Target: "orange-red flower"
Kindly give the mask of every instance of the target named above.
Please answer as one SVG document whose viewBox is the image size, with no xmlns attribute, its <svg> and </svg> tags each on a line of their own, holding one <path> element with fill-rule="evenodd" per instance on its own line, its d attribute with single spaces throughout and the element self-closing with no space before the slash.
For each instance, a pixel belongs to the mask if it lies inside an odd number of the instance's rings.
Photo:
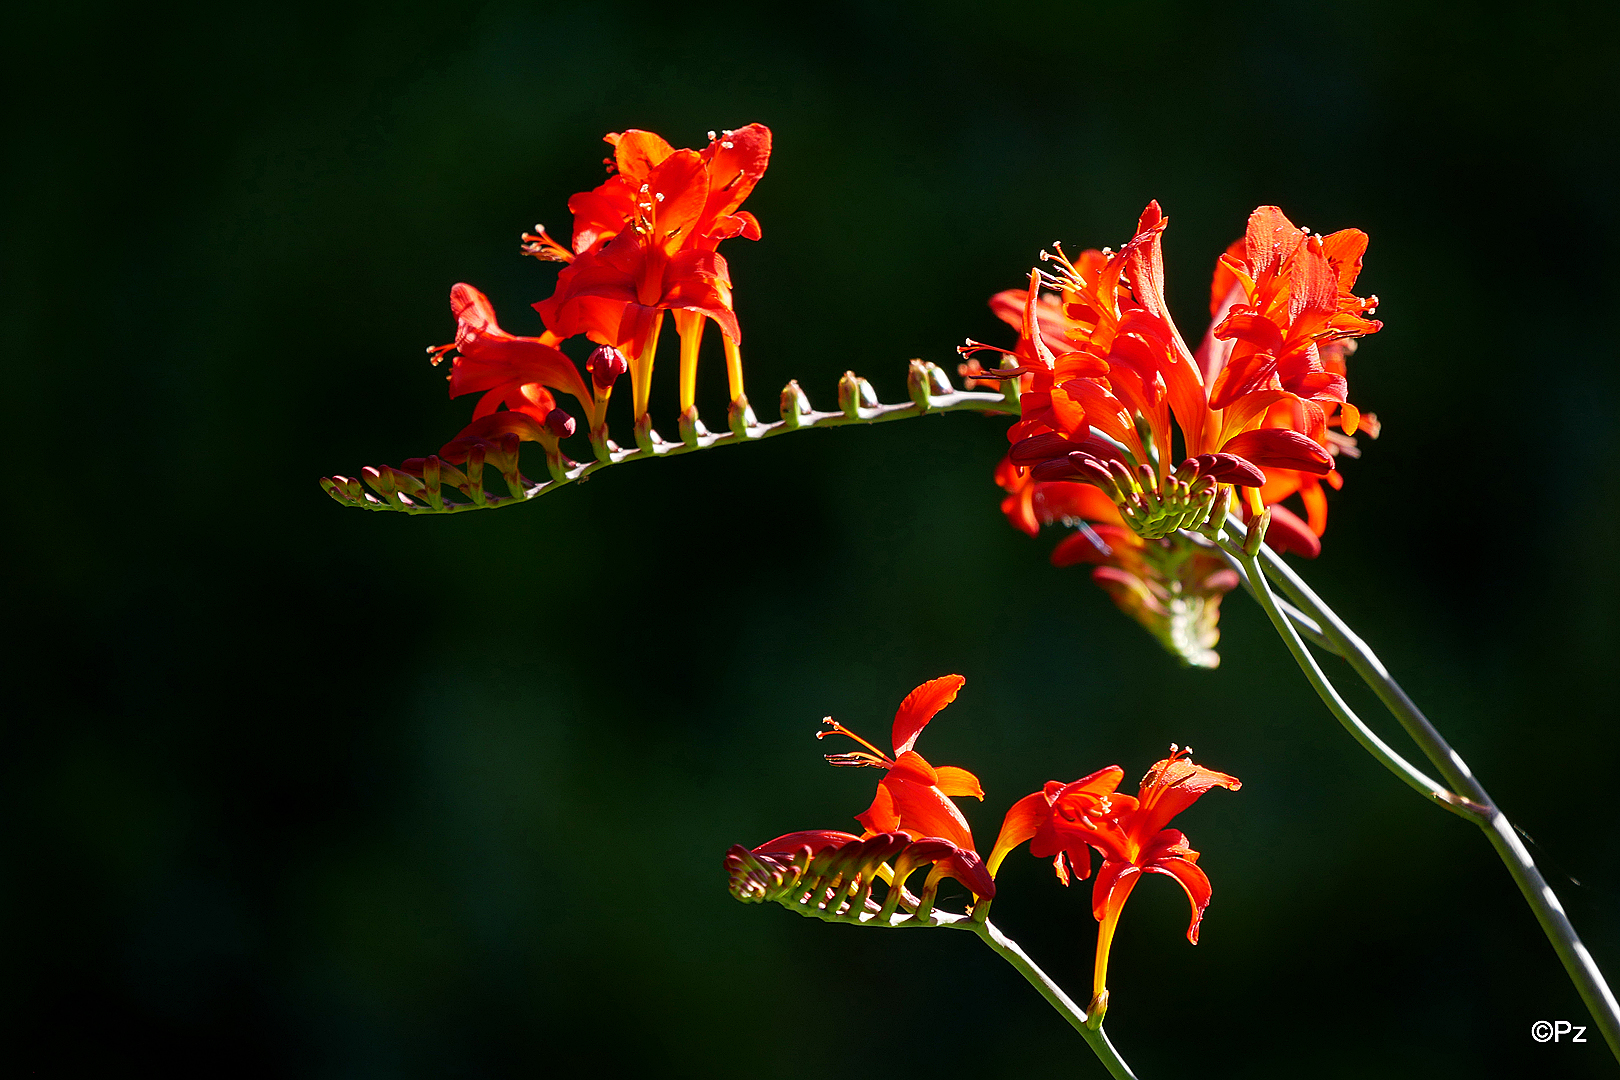
<svg viewBox="0 0 1620 1080">
<path fill-rule="evenodd" d="M 575 217 L 572 253 L 543 236 L 531 237 L 530 252 L 570 262 L 560 275 L 553 296 L 535 305 L 550 331 L 561 338 L 583 333 L 594 341 L 619 348 L 629 356 L 636 418 L 646 414 L 652 367 L 665 310 L 674 312 L 681 341 L 680 396 L 683 415 L 693 408 L 697 359 L 705 320 L 714 320 L 724 333 L 733 402 L 741 400 L 740 331 L 732 306 L 730 272 L 715 247 L 731 236 L 760 237 L 758 219 L 740 207 L 769 164 L 770 129 L 754 124 L 713 137 L 705 150 L 676 149 L 652 132 L 633 130 L 606 137 L 615 148 L 614 175 L 598 188 L 577 194 L 568 204 Z"/>
<path fill-rule="evenodd" d="M 955 766 L 934 766 L 913 749 L 919 735 L 935 715 L 953 700 L 966 679 L 959 675 L 949 675 L 929 681 L 913 690 L 897 708 L 892 731 L 892 757 L 831 718 L 824 720 L 829 729 L 817 733 L 820 739 L 834 734 L 846 736 L 867 749 L 826 756 L 833 765 L 877 767 L 886 770 L 870 807 L 855 818 L 863 825 L 866 837 L 896 831 L 915 838 L 942 838 L 977 863 L 971 828 L 952 797 L 970 796 L 982 800 L 984 794 L 976 775 Z"/>
<path fill-rule="evenodd" d="M 473 422 L 456 439 L 486 438 L 496 434 L 516 434 L 521 441 L 541 441 L 553 450 L 558 439 L 574 432 L 575 421 L 559 407 L 551 391 L 558 390 L 575 397 L 595 425 L 600 406 L 573 361 L 546 339 L 515 336 L 500 328 L 488 297 L 468 284 L 456 284 L 451 291 L 451 307 L 458 323 L 454 342 L 428 350 L 435 365 L 450 356 L 449 393 L 452 398 L 471 393 L 483 393 L 474 411 Z"/>
<path fill-rule="evenodd" d="M 1149 768 L 1135 797 L 1116 792 L 1124 773 L 1114 765 L 1069 784 L 1050 780 L 1042 790 L 1021 799 L 1009 810 L 986 866 L 993 876 L 1010 850 L 1027 841 L 1034 856 L 1052 859 L 1056 875 L 1066 886 L 1072 873 L 1082 879 L 1090 875 L 1093 848 L 1103 859 L 1093 887 L 1093 913 L 1099 924 L 1094 976 L 1094 1008 L 1107 1008 L 1106 975 L 1112 939 L 1125 902 L 1145 872 L 1171 877 L 1183 887 L 1192 909 L 1187 938 L 1196 945 L 1201 921 L 1212 892 L 1208 878 L 1197 864 L 1199 856 L 1180 831 L 1166 827 L 1175 816 L 1215 786 L 1237 791 L 1242 783 L 1234 777 L 1192 763 L 1188 750 L 1171 747 L 1170 755 Z"/>
<path fill-rule="evenodd" d="M 903 900 L 916 913 L 931 910 L 937 885 L 947 876 L 962 883 L 980 898 L 994 897 L 995 884 L 976 851 L 970 828 L 951 796 L 984 797 L 977 778 L 963 768 L 931 765 L 912 748 L 931 719 L 953 700 L 965 681 L 961 675 L 948 675 L 919 686 L 904 699 L 896 713 L 892 734 L 893 758 L 829 717 L 817 738 L 838 734 L 854 739 L 864 750 L 826 756 L 834 765 L 875 767 L 885 770 L 872 805 L 856 817 L 865 830 L 860 836 L 830 829 L 790 833 L 749 849 L 733 846 L 725 861 L 734 895 L 746 901 L 773 899 L 795 906 L 804 903 L 836 916 L 848 902 L 853 913 L 894 913 Z M 931 867 L 920 899 L 903 890 L 907 878 L 923 865 Z M 874 876 L 889 882 L 889 894 L 884 904 L 868 903 Z M 854 892 L 830 892 L 835 880 Z M 807 880 L 820 895 L 806 895 Z"/>
<path fill-rule="evenodd" d="M 1016 465 L 1033 469 L 1036 480 L 1075 480 L 1096 485 L 1126 510 L 1126 521 L 1149 539 L 1173 533 L 1193 507 L 1211 505 L 1217 485 L 1235 484 L 1246 491 L 1246 510 L 1258 513 L 1265 484 L 1276 472 L 1312 478 L 1270 489 L 1275 498 L 1316 489 L 1317 478 L 1333 475 L 1335 457 L 1363 424 L 1362 413 L 1347 401 L 1344 362 L 1355 337 L 1376 332 L 1382 324 L 1366 317 L 1377 301 L 1354 296 L 1366 235 L 1350 229 L 1322 239 L 1297 228 L 1275 207 L 1261 207 L 1251 215 L 1246 236 L 1223 256 L 1216 271 L 1212 325 L 1196 355 L 1188 349 L 1165 304 L 1161 238 L 1167 222 L 1154 202 L 1143 212 L 1134 237 L 1119 252 L 1087 251 L 1071 261 L 1059 247 L 1049 258 L 1057 270 L 1033 273 L 1018 317 L 1020 373 L 1031 377 L 1020 420 L 1010 431 Z M 1011 323 L 1014 291 L 993 297 L 992 308 Z M 1283 510 L 1284 529 L 1303 523 Z M 1322 513 L 1311 513 L 1311 525 L 1324 525 Z"/>
</svg>

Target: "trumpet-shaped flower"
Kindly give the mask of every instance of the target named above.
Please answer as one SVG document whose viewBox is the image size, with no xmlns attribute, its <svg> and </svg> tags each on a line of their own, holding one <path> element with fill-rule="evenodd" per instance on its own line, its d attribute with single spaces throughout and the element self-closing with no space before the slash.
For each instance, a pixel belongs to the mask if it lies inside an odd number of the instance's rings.
<svg viewBox="0 0 1620 1080">
<path fill-rule="evenodd" d="M 828 717 L 818 738 L 843 734 L 865 749 L 826 756 L 834 765 L 881 768 L 885 772 L 870 808 L 855 817 L 865 829 L 861 836 L 829 829 L 790 833 L 750 849 L 735 846 L 727 853 L 726 866 L 733 894 L 742 901 L 774 900 L 821 917 L 891 916 L 903 901 L 913 913 L 928 914 L 940 880 L 953 877 L 981 898 L 994 897 L 995 883 L 975 849 L 970 827 L 951 796 L 984 797 L 978 781 L 968 770 L 950 766 L 934 767 L 913 749 L 922 730 L 955 696 L 966 680 L 953 674 L 920 685 L 905 698 L 896 713 L 892 733 L 893 757 Z M 920 899 L 903 889 L 908 876 L 923 866 L 931 867 Z M 874 878 L 889 882 L 888 897 L 881 906 L 871 899 Z"/>
<path fill-rule="evenodd" d="M 1091 874 L 1091 850 L 1103 857 L 1093 888 L 1093 913 L 1099 925 L 1094 973 L 1094 1007 L 1107 1008 L 1106 976 L 1112 939 L 1126 901 L 1144 873 L 1173 877 L 1182 887 L 1192 907 L 1187 939 L 1196 945 L 1201 921 L 1211 896 L 1211 885 L 1185 835 L 1167 826 L 1174 817 L 1215 786 L 1237 791 L 1242 783 L 1234 777 L 1192 763 L 1190 750 L 1172 746 L 1170 756 L 1155 763 L 1145 774 L 1135 797 L 1116 792 L 1124 773 L 1115 765 L 1068 784 L 1050 780 L 1041 790 L 1018 801 L 1007 813 L 986 867 L 993 876 L 1009 852 L 1027 840 L 1034 856 L 1052 859 L 1057 878 L 1066 886 L 1072 874 L 1083 879 Z"/>
<path fill-rule="evenodd" d="M 1044 465 L 1037 479 L 1094 483 L 1120 506 L 1130 526 L 1148 539 L 1168 535 L 1184 523 L 1186 507 L 1212 505 L 1218 485 L 1235 484 L 1249 491 L 1245 508 L 1257 513 L 1269 469 L 1320 477 L 1332 473 L 1338 448 L 1361 427 L 1361 412 L 1347 402 L 1344 362 L 1354 337 L 1376 332 L 1382 324 L 1366 317 L 1378 301 L 1354 296 L 1366 235 L 1349 229 L 1323 239 L 1296 228 L 1276 207 L 1261 207 L 1251 215 L 1246 237 L 1221 257 L 1214 284 L 1213 321 L 1196 355 L 1188 349 L 1165 304 L 1161 241 L 1167 222 L 1154 202 L 1143 212 L 1134 237 L 1118 252 L 1088 251 L 1072 261 L 1060 248 L 1046 257 L 1056 271 L 1032 273 L 1020 320 L 1019 373 L 1032 376 L 1019 421 L 1010 432 L 1020 466 Z M 1013 292 L 994 297 L 992 308 L 1010 322 Z M 968 354 L 988 347 L 969 343 Z"/>
<path fill-rule="evenodd" d="M 732 306 L 730 272 L 716 249 L 720 241 L 733 236 L 760 237 L 758 220 L 741 206 L 769 164 L 770 129 L 754 124 L 713 138 L 705 150 L 676 149 L 652 132 L 633 130 L 606 137 L 615 146 L 614 175 L 596 189 L 576 195 L 568 204 L 575 217 L 572 253 L 542 243 L 545 235 L 530 238 L 530 252 L 567 261 L 551 297 L 535 305 L 551 332 L 563 338 L 583 333 L 594 341 L 623 350 L 630 358 L 636 417 L 645 415 L 653 361 L 665 310 L 674 312 L 682 342 L 680 392 L 683 415 L 694 406 L 696 364 L 705 322 L 712 319 L 724 333 L 733 401 L 741 400 L 740 331 Z"/>
<path fill-rule="evenodd" d="M 824 722 L 829 729 L 817 733 L 819 739 L 835 734 L 846 736 L 867 749 L 826 756 L 833 765 L 877 767 L 886 770 L 870 808 L 855 818 L 866 828 L 866 835 L 898 831 L 916 838 L 938 836 L 969 852 L 975 848 L 970 827 L 951 797 L 969 796 L 983 800 L 983 791 L 977 778 L 967 770 L 951 766 L 935 767 L 913 749 L 919 735 L 935 715 L 953 700 L 966 679 L 959 675 L 949 675 L 929 681 L 913 690 L 902 702 L 895 715 L 892 733 L 893 758 L 829 717 Z"/>
<path fill-rule="evenodd" d="M 1340 488 L 1339 458 L 1357 456 L 1355 433 L 1378 434 L 1377 420 L 1348 402 L 1346 362 L 1358 338 L 1381 329 L 1369 315 L 1378 301 L 1353 294 L 1368 238 L 1356 229 L 1319 237 L 1296 227 L 1274 206 L 1253 212 L 1244 236 L 1220 258 L 1212 284 L 1210 325 L 1196 351 L 1189 350 L 1165 304 L 1161 240 L 1168 222 L 1154 202 L 1142 213 L 1135 236 L 1119 251 L 1086 251 L 1072 259 L 1059 247 L 1043 256 L 1054 269 L 1032 272 L 1027 290 L 1008 290 L 991 298 L 992 311 L 1020 332 L 1015 350 L 970 343 L 962 352 L 995 351 L 1010 355 L 1017 366 L 976 375 L 1025 379 L 1020 418 L 1008 434 L 1014 446 L 995 477 L 1009 493 L 1002 506 L 1015 526 L 1033 534 L 1040 525 L 1060 522 L 1078 528 L 1052 555 L 1057 564 L 1096 563 L 1093 577 L 1126 610 L 1187 664 L 1214 666 L 1219 599 L 1238 579 L 1180 530 L 1202 524 L 1221 501 L 1222 488 L 1235 488 L 1237 509 L 1246 518 L 1272 506 L 1267 542 L 1277 549 L 1314 558 L 1328 519 L 1324 487 Z M 1298 497 L 1304 517 L 1280 503 Z M 1092 486 L 1102 497 L 1082 496 L 1080 485 Z"/>
</svg>

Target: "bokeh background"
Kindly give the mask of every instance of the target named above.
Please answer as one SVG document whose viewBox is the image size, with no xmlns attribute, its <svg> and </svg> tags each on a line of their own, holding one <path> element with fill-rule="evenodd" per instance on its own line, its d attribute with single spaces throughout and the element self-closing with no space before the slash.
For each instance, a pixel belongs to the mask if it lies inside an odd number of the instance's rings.
<svg viewBox="0 0 1620 1080">
<path fill-rule="evenodd" d="M 1180 891 L 1158 880 L 1136 893 L 1115 948 L 1111 1034 L 1143 1076 L 1614 1076 L 1603 1047 L 1533 1044 L 1532 1020 L 1584 1020 L 1581 1005 L 1491 850 L 1468 825 L 1424 805 L 1335 728 L 1247 598 L 1228 600 L 1219 671 L 1182 671 L 1086 580 L 1001 520 L 991 479 L 1005 422 L 962 415 L 820 434 L 618 470 L 527 507 L 436 520 L 361 513 L 326 499 L 316 477 L 432 451 L 466 419 L 421 351 L 452 336 L 446 290 L 463 279 L 489 292 L 510 329 L 533 333 L 555 270 L 518 256 L 517 233 L 538 220 L 567 235 L 566 198 L 600 181 L 603 133 L 638 125 L 699 146 L 707 129 L 767 122 L 777 151 L 751 202 L 765 239 L 728 243 L 754 399 L 766 416 L 790 376 L 825 407 L 848 366 L 900 401 L 909 357 L 951 362 L 962 336 L 1007 340 L 983 301 L 1021 278 L 1043 244 L 1118 245 L 1150 197 L 1167 208 L 1170 295 L 1189 334 L 1201 329 L 1210 267 L 1256 204 L 1276 203 L 1313 230 L 1364 227 L 1373 238 L 1364 279 L 1388 326 L 1354 358 L 1353 393 L 1385 426 L 1340 493 L 1313 581 L 1371 641 L 1525 829 L 1599 961 L 1620 974 L 1620 879 L 1615 857 L 1616 452 L 1617 24 L 1613 7 L 1566 4 L 849 4 L 766 7 L 395 3 L 328 6 L 58 5 L 9 16 L 4 304 L 13 459 L 6 596 L 4 1047 L 10 1066 L 45 1077 L 160 1065 L 168 1075 L 340 1077 L 973 1075 L 1102 1074 L 1082 1045 L 1013 973 L 965 934 L 878 934 L 735 904 L 722 887 L 722 851 L 796 828 L 848 826 L 870 797 L 871 773 L 826 768 L 810 735 L 827 713 L 877 737 L 909 688 L 945 671 L 967 675 L 966 691 L 926 736 L 931 759 L 976 769 L 991 797 L 967 810 L 985 845 L 1017 795 L 1116 761 L 1134 776 L 1175 740 L 1246 785 L 1209 796 L 1182 820 L 1216 885 L 1200 946 L 1188 946 Z M 1086 898 L 1022 855 L 1005 870 L 996 919 L 1078 994 L 1086 985 L 1093 931 Z M 709 416 L 723 417 L 723 368 L 711 361 L 700 392 Z M 654 398 L 673 431 L 673 379 Z"/>
</svg>

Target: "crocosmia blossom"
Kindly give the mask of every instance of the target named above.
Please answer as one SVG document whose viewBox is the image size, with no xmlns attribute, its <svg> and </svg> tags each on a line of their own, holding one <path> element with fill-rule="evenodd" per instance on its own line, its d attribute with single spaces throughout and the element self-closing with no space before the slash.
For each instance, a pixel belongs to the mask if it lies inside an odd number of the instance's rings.
<svg viewBox="0 0 1620 1080">
<path fill-rule="evenodd" d="M 1327 521 L 1322 486 L 1340 487 L 1337 459 L 1356 455 L 1355 432 L 1377 433 L 1376 419 L 1349 403 L 1345 361 L 1359 337 L 1379 331 L 1381 324 L 1369 316 L 1378 301 L 1353 294 L 1366 244 L 1366 234 L 1348 229 L 1323 238 L 1296 227 L 1274 206 L 1252 213 L 1246 234 L 1220 258 L 1212 286 L 1211 323 L 1196 352 L 1187 346 L 1165 303 L 1161 240 L 1168 222 L 1154 202 L 1143 212 L 1135 235 L 1119 252 L 1089 250 L 1072 259 L 1059 247 L 1043 256 L 1053 269 L 1033 272 L 1027 290 L 998 293 L 991 308 L 1021 334 L 1013 351 L 970 343 L 963 352 L 1003 351 L 1012 361 L 994 375 L 1025 379 L 1020 418 L 1008 435 L 1014 446 L 997 480 L 1016 496 L 1014 523 L 1028 532 L 1035 504 L 1068 504 L 1077 510 L 1048 519 L 1125 527 L 1147 545 L 1126 545 L 1157 565 L 1179 568 L 1189 557 L 1180 531 L 1204 523 L 1224 488 L 1237 493 L 1236 508 L 1247 518 L 1272 505 L 1268 541 L 1278 549 L 1314 557 Z M 1070 538 L 1064 560 L 1118 565 L 1095 543 L 1096 532 L 1083 540 Z M 1185 581 L 1139 576 L 1149 587 L 1139 610 L 1155 616 L 1153 592 L 1173 597 L 1186 593 Z M 1046 488 L 1055 482 L 1091 485 L 1113 506 L 1109 514 L 1100 501 Z M 1198 569 L 1196 590 L 1213 598 L 1237 579 L 1205 575 Z M 1192 663 L 1207 663 L 1208 646 L 1176 652 Z M 1297 495 L 1306 512 L 1304 519 L 1279 503 Z M 1105 572 L 1098 581 L 1121 583 Z"/>
<path fill-rule="evenodd" d="M 1183 832 L 1166 827 L 1174 817 L 1215 786 L 1237 791 L 1242 785 L 1236 778 L 1192 763 L 1190 750 L 1172 746 L 1170 756 L 1155 763 L 1145 774 L 1135 797 L 1116 792 L 1124 774 L 1119 766 L 1108 767 L 1069 784 L 1050 780 L 1042 790 L 1017 801 L 1007 814 L 986 868 L 994 875 L 1009 852 L 1027 840 L 1032 855 L 1052 859 L 1057 878 L 1067 886 L 1072 875 L 1083 879 L 1091 874 L 1093 849 L 1103 858 L 1092 889 L 1093 913 L 1099 924 L 1095 964 L 1093 1008 L 1107 1008 L 1106 976 L 1112 939 L 1126 901 L 1145 872 L 1171 877 L 1181 885 L 1192 907 L 1187 939 L 1196 945 L 1200 924 L 1211 897 L 1211 886 Z"/>
<path fill-rule="evenodd" d="M 691 446 L 707 433 L 695 410 L 696 372 L 705 325 L 711 320 L 721 327 L 731 394 L 726 426 L 740 436 L 757 423 L 743 391 L 740 339 L 728 268 L 716 247 L 729 237 L 760 238 L 759 221 L 742 206 L 767 168 L 771 149 L 770 129 L 754 124 L 715 135 L 703 150 L 677 149 L 652 131 L 632 130 L 605 136 L 614 149 L 609 178 L 597 188 L 576 194 L 567 204 L 574 217 L 569 246 L 560 243 L 538 225 L 523 237 L 525 253 L 563 265 L 550 296 L 535 303 L 546 331 L 534 338 L 503 330 L 487 297 L 471 285 L 457 284 L 450 301 L 457 326 L 454 342 L 427 349 L 434 365 L 450 358 L 450 395 L 481 394 L 469 424 L 434 455 L 362 470 L 362 477 L 387 503 L 365 494 L 358 479 L 338 476 L 321 481 L 328 494 L 349 505 L 442 511 L 464 505 L 445 501 L 442 486 L 450 483 L 481 506 L 531 497 L 546 486 L 526 479 L 517 466 L 522 443 L 541 443 L 553 482 L 577 478 L 581 465 L 562 451 L 560 441 L 584 432 L 597 462 L 612 461 L 623 449 L 609 437 L 606 414 L 615 383 L 627 371 L 631 378 L 637 447 L 646 452 L 662 441 L 648 415 L 651 374 L 666 311 L 671 314 L 680 338 L 680 437 Z M 581 334 L 596 344 L 582 370 L 563 348 Z M 485 490 L 485 464 L 493 465 L 507 483 L 506 497 Z M 584 418 L 557 400 L 558 393 L 573 398 Z"/>
<path fill-rule="evenodd" d="M 1236 485 L 1246 492 L 1244 503 L 1257 512 L 1268 468 L 1324 477 L 1335 469 L 1330 426 L 1347 439 L 1360 427 L 1362 413 L 1348 402 L 1344 362 L 1352 338 L 1376 332 L 1382 324 L 1366 317 L 1377 301 L 1353 295 L 1366 236 L 1350 229 L 1322 239 L 1296 227 L 1274 206 L 1255 210 L 1244 239 L 1223 255 L 1216 270 L 1214 320 L 1196 355 L 1187 347 L 1165 304 L 1161 239 L 1168 222 L 1154 202 L 1143 212 L 1135 236 L 1118 252 L 1088 251 L 1071 260 L 1060 248 L 1046 257 L 1056 270 L 1033 272 L 1017 325 L 1021 335 L 1015 372 L 1032 376 L 1019 421 L 1010 432 L 1020 466 L 1040 469 L 1036 479 L 1090 482 L 1109 494 L 1134 529 L 1148 538 L 1163 536 L 1192 491 L 1211 492 L 1216 485 Z M 1010 320 L 1013 295 L 1003 293 L 991 305 Z"/>
<path fill-rule="evenodd" d="M 653 133 L 634 130 L 606 136 L 615 149 L 610 178 L 598 188 L 575 195 L 568 205 L 575 216 L 572 251 L 565 251 L 542 234 L 529 238 L 531 253 L 568 262 L 551 297 L 535 305 L 550 331 L 563 339 L 581 333 L 596 342 L 620 349 L 629 357 L 636 417 L 645 416 L 652 368 L 665 310 L 674 313 L 681 340 L 680 398 L 683 415 L 693 408 L 697 359 L 706 320 L 720 326 L 726 345 L 733 403 L 743 399 L 739 349 L 741 334 L 733 309 L 728 266 L 716 250 L 720 241 L 737 235 L 755 240 L 761 235 L 758 220 L 740 207 L 768 166 L 771 143 L 769 128 L 756 124 L 714 136 L 704 150 L 677 149 Z"/>
<path fill-rule="evenodd" d="M 595 401 L 575 363 L 555 347 L 555 341 L 512 335 L 499 327 L 494 309 L 485 295 L 468 284 L 456 284 L 451 291 L 451 307 L 458 324 L 454 342 L 428 350 L 435 365 L 449 355 L 452 367 L 448 377 L 451 398 L 471 393 L 483 393 L 473 413 L 475 422 L 503 408 L 526 415 L 541 424 L 563 425 L 563 421 L 553 417 L 558 404 L 550 391 L 560 390 L 574 397 L 594 418 Z"/>
<path fill-rule="evenodd" d="M 955 766 L 934 766 L 913 748 L 924 728 L 956 695 L 966 680 L 961 675 L 949 675 L 929 681 L 913 690 L 898 707 L 892 729 L 892 757 L 831 718 L 824 720 L 828 730 L 818 732 L 818 738 L 842 734 L 866 749 L 826 756 L 832 765 L 876 767 L 885 771 L 870 807 L 855 818 L 863 825 L 867 837 L 895 831 L 916 839 L 937 838 L 948 842 L 973 864 L 978 862 L 970 826 L 952 798 L 966 796 L 983 799 L 983 790 L 973 773 Z"/>
<path fill-rule="evenodd" d="M 884 769 L 873 804 L 856 818 L 865 830 L 860 836 L 834 829 L 792 832 L 751 848 L 733 846 L 724 861 L 733 895 L 745 902 L 773 901 L 825 918 L 888 920 L 898 912 L 925 919 L 932 910 L 937 887 L 946 878 L 956 879 L 979 898 L 993 898 L 996 884 L 975 850 L 970 827 L 951 797 L 967 795 L 982 799 L 983 791 L 973 774 L 955 766 L 933 766 L 913 749 L 922 731 L 936 714 L 953 700 L 966 680 L 953 674 L 920 685 L 904 699 L 896 713 L 892 733 L 893 757 L 828 717 L 818 738 L 842 734 L 865 749 L 826 756 L 831 764 Z M 904 886 L 916 869 L 930 868 L 920 896 L 913 896 Z M 872 894 L 875 881 L 887 882 L 887 895 L 880 905 Z"/>
</svg>

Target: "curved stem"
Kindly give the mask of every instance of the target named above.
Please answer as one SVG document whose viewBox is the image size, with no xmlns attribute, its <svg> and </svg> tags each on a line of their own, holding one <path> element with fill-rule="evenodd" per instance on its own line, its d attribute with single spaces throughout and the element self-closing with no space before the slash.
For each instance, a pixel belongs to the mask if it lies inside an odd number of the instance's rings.
<svg viewBox="0 0 1620 1080">
<path fill-rule="evenodd" d="M 1474 807 L 1419 770 L 1397 753 L 1366 725 L 1343 699 L 1307 649 L 1294 625 L 1282 611 L 1257 558 L 1244 552 L 1242 548 L 1223 538 L 1218 543 L 1228 556 L 1241 562 L 1253 587 L 1254 594 L 1315 691 L 1342 726 L 1377 760 L 1425 798 L 1471 820 L 1476 820 L 1483 808 Z"/>
<path fill-rule="evenodd" d="M 443 515 L 524 503 L 569 484 L 582 481 L 602 469 L 632 461 L 674 456 L 715 447 L 755 442 L 796 430 L 882 423 L 924 415 L 963 412 L 1019 414 L 1017 394 L 973 391 L 953 391 L 942 394 L 930 394 L 925 403 L 885 404 L 858 407 L 855 413 L 810 411 L 796 417 L 751 427 L 742 432 L 699 433 L 692 441 L 664 441 L 653 432 L 651 444 L 631 449 L 603 448 L 599 459 L 584 464 L 566 461 L 550 481 L 524 484 L 522 490 L 507 496 L 485 495 L 481 502 L 454 502 L 443 498 L 437 507 L 417 496 L 396 492 L 379 492 L 382 497 L 334 483 L 342 477 L 322 479 L 322 486 L 332 498 L 344 505 L 379 511 Z"/>
<path fill-rule="evenodd" d="M 1267 611 L 1314 686 L 1325 679 L 1286 618 L 1279 619 L 1266 579 L 1271 577 L 1318 627 L 1333 651 L 1339 654 L 1377 695 L 1443 777 L 1468 800 L 1470 812 L 1464 814 L 1480 826 L 1515 881 L 1616 1058 L 1620 1060 L 1620 1006 L 1588 949 L 1580 940 L 1558 898 L 1539 871 L 1513 826 L 1462 758 L 1418 708 L 1372 650 L 1324 603 L 1278 554 L 1262 544 L 1258 556 L 1250 558 L 1226 541 L 1219 541 L 1229 557 L 1245 559 L 1262 606 L 1271 598 Z M 1229 519 L 1225 529 L 1239 536 L 1245 536 L 1241 524 Z"/>
<path fill-rule="evenodd" d="M 1088 1026 L 1086 1013 L 1012 941 L 987 920 L 968 920 L 954 925 L 971 930 L 989 947 L 1018 971 L 1042 996 L 1087 1042 L 1115 1080 L 1136 1080 L 1135 1074 L 1113 1046 L 1100 1025 L 1094 1029 Z"/>
</svg>

